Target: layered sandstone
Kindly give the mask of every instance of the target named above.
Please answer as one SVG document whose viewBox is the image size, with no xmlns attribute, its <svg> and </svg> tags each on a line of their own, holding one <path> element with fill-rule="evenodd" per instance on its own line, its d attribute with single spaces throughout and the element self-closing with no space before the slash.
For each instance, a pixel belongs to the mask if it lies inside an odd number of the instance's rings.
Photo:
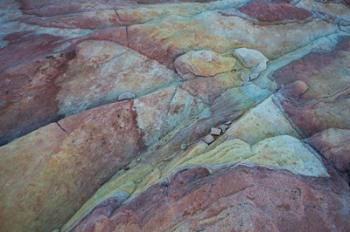
<svg viewBox="0 0 350 232">
<path fill-rule="evenodd" d="M 350 160 L 350 9 L 346 1 L 230 0 L 205 1 L 137 0 L 89 0 L 67 1 L 2 0 L 0 7 L 0 232 L 44 231 L 109 232 L 116 231 L 295 231 L 350 231 L 350 191 L 349 184 Z"/>
</svg>

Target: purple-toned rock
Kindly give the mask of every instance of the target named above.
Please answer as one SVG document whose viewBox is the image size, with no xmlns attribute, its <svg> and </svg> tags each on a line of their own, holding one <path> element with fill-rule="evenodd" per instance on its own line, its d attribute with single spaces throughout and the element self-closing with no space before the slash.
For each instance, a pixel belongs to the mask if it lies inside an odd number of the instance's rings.
<svg viewBox="0 0 350 232">
<path fill-rule="evenodd" d="M 293 20 L 304 20 L 312 16 L 311 12 L 301 8 L 299 8 L 289 3 L 281 1 L 281 2 L 271 2 L 264 0 L 256 0 L 250 2 L 246 5 L 239 9 L 241 12 L 246 14 L 253 18 L 254 18 L 262 22 L 275 22 Z"/>
<path fill-rule="evenodd" d="M 350 129 L 350 105 L 349 92 L 350 80 L 348 76 L 350 68 L 347 64 L 350 60 L 350 39 L 347 37 L 339 37 L 339 41 L 333 50 L 327 52 L 323 51 L 315 51 L 285 66 L 273 74 L 274 79 L 282 88 L 282 93 L 285 97 L 281 104 L 284 110 L 298 128 L 307 136 L 311 136 L 316 133 L 320 132 L 329 128 L 337 128 Z"/>
<path fill-rule="evenodd" d="M 322 3 L 309 0 L 239 0 L 117 0 L 0 0 L 0 231 L 62 231 L 106 232 L 111 231 L 267 231 L 271 232 L 304 231 L 350 231 L 350 190 L 345 172 L 349 171 L 350 87 L 350 67 L 349 8 L 339 1 Z"/>
<path fill-rule="evenodd" d="M 307 141 L 315 148 L 328 160 L 338 169 L 341 171 L 350 171 L 350 130 L 337 129 L 331 128 L 314 135 Z"/>
<path fill-rule="evenodd" d="M 58 122 L 39 129 L 0 148 L 0 183 L 2 187 L 0 191 L 0 199 L 1 231 L 21 231 L 25 230 L 40 231 L 50 231 L 61 225 L 107 180 L 117 171 L 127 165 L 144 147 L 141 135 L 136 122 L 137 115 L 133 108 L 133 103 L 125 101 L 96 108 L 74 116 L 68 117 Z"/>
<path fill-rule="evenodd" d="M 161 183 L 153 186 L 137 197 L 117 209 L 110 215 L 103 214 L 96 211 L 73 230 L 77 232 L 118 231 L 167 231 L 175 229 L 179 231 L 294 231 L 306 232 L 329 231 L 349 231 L 350 225 L 348 218 L 350 214 L 346 209 L 350 204 L 350 196 L 344 192 L 349 192 L 349 187 L 346 182 L 339 178 L 325 179 L 303 178 L 285 172 L 268 170 L 263 168 L 256 168 L 238 167 L 230 169 L 223 169 L 211 174 L 206 168 L 198 168 L 180 171 L 167 183 Z M 93 227 L 89 222 L 95 222 Z"/>
<path fill-rule="evenodd" d="M 59 91 L 59 88 L 54 81 L 67 70 L 67 64 L 73 55 L 69 53 L 58 55 L 52 55 L 53 50 L 58 47 L 60 38 L 54 37 L 50 35 L 34 35 L 30 33 L 16 33 L 6 37 L 9 43 L 6 47 L 0 50 L 0 73 L 1 77 L 0 82 L 0 145 L 8 142 L 17 137 L 29 132 L 53 121 L 59 119 L 56 96 Z"/>
</svg>

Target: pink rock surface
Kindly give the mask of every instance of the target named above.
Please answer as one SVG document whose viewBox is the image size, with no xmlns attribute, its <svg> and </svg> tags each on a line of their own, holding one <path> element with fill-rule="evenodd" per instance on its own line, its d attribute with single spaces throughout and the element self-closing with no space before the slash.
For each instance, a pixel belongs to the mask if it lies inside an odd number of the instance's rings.
<svg viewBox="0 0 350 232">
<path fill-rule="evenodd" d="M 323 154 L 325 158 L 335 165 L 335 167 L 342 171 L 350 171 L 350 131 L 341 129 L 333 129 L 331 128 L 314 135 L 310 138 L 308 140 L 309 143 Z"/>
<path fill-rule="evenodd" d="M 38 35 L 34 33 L 28 32 L 18 32 L 6 36 L 4 39 L 8 41 L 8 45 L 4 48 L 1 49 L 0 62 L 1 65 L 0 68 L 1 71 L 9 67 L 13 67 L 23 62 L 27 61 L 31 61 L 43 55 L 45 55 L 51 52 L 56 48 L 59 41 L 63 39 L 62 37 L 53 36 L 48 34 Z"/>
<path fill-rule="evenodd" d="M 47 38 L 52 39 L 52 36 L 30 36 L 21 44 L 21 40 L 11 43 L 0 51 L 3 55 L 0 55 L 1 59 L 4 57 L 4 66 L 9 60 L 11 65 L 2 70 L 0 84 L 1 91 L 0 120 L 0 144 L 6 143 L 17 137 L 36 129 L 41 126 L 58 119 L 58 108 L 56 99 L 56 95 L 59 91 L 59 87 L 55 84 L 55 80 L 66 71 L 68 60 L 72 59 L 72 54 L 69 53 L 56 56 L 51 56 L 46 58 L 41 56 L 52 54 L 46 50 L 54 48 L 49 44 L 43 48 L 42 43 L 47 43 Z M 38 43 L 36 47 L 33 46 L 33 40 L 40 41 L 40 38 L 45 39 Z M 24 48 L 16 50 L 16 46 L 28 48 L 26 54 Z"/>
<path fill-rule="evenodd" d="M 0 148 L 1 159 L 7 162 L 0 162 L 1 185 L 3 186 L 0 195 L 1 200 L 0 205 L 1 227 L 3 231 L 21 231 L 25 230 L 36 231 L 41 230 L 50 231 L 66 221 L 94 191 L 118 170 L 126 166 L 144 147 L 140 132 L 136 123 L 136 114 L 133 109 L 133 102 L 123 102 L 109 105 L 87 111 L 79 115 L 66 118 L 56 123 L 49 125 L 29 134 L 26 139 L 19 139 L 8 145 Z"/>
<path fill-rule="evenodd" d="M 40 0 L 1 0 L 0 5 L 0 231 L 18 232 L 27 231 L 104 231 L 291 231 L 350 231 L 349 147 L 350 111 L 350 68 L 349 9 L 345 2 L 336 1 L 323 3 L 306 0 L 297 1 L 281 0 L 227 0 L 223 1 L 199 0 Z M 212 128 L 224 128 L 224 133 L 215 133 L 208 145 L 202 141 Z"/>
<path fill-rule="evenodd" d="M 275 2 L 271 3 L 268 1 L 262 0 L 250 1 L 247 5 L 246 5 L 239 9 L 241 12 L 246 14 L 253 18 L 263 22 L 273 22 L 293 20 L 304 20 L 311 17 L 311 12 L 301 8 L 296 7 L 289 3 L 283 1 L 275 3 Z"/>
<path fill-rule="evenodd" d="M 341 128 L 345 129 L 350 128 L 350 123 L 348 115 L 350 114 L 349 101 L 348 97 L 350 80 L 347 76 L 350 70 L 348 63 L 350 57 L 348 52 L 350 48 L 350 41 L 348 37 L 344 37 L 339 42 L 335 48 L 331 51 L 325 52 L 313 52 L 298 60 L 280 69 L 274 74 L 274 78 L 279 85 L 284 86 L 296 81 L 303 81 L 308 86 L 307 90 L 301 90 L 297 85 L 293 87 L 293 91 L 291 91 L 291 86 L 286 94 L 287 98 L 282 102 L 282 106 L 286 112 L 296 125 L 308 136 L 329 128 Z M 301 95 L 292 97 L 293 92 L 303 92 Z M 305 89 L 307 87 L 300 87 Z"/>
<path fill-rule="evenodd" d="M 73 231 L 95 232 L 100 231 L 167 231 L 171 230 L 210 231 L 220 230 L 239 231 L 344 231 L 350 230 L 350 225 L 348 220 L 350 199 L 347 194 L 343 195 L 343 191 L 349 191 L 349 186 L 340 179 L 334 182 L 324 179 L 309 179 L 297 177 L 285 172 L 278 172 L 260 168 L 239 167 L 234 169 L 225 169 L 211 175 L 207 169 L 201 168 L 186 170 L 178 173 L 167 183 L 163 183 L 153 186 L 133 200 L 109 214 L 101 214 L 97 217 L 93 214 L 87 218 L 77 227 Z"/>
</svg>

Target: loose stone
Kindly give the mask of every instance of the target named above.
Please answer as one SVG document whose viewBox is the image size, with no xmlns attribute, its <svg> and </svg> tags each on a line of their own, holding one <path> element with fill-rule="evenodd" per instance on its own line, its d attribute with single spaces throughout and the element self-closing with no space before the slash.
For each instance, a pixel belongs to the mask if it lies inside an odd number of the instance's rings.
<svg viewBox="0 0 350 232">
<path fill-rule="evenodd" d="M 229 127 L 230 126 L 223 124 L 218 127 L 219 128 L 220 128 L 223 134 Z"/>
<path fill-rule="evenodd" d="M 217 128 L 211 128 L 211 130 L 210 134 L 213 135 L 217 135 L 215 136 L 221 135 L 222 131 L 221 129 Z"/>
<path fill-rule="evenodd" d="M 210 135 L 205 136 L 202 140 L 209 145 L 210 144 L 215 141 L 215 139 L 212 135 L 208 134 Z"/>
</svg>

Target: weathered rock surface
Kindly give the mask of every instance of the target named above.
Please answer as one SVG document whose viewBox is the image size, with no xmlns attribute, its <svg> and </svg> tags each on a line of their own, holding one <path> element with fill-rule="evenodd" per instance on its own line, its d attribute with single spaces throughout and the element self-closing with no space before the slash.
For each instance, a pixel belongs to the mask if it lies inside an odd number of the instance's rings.
<svg viewBox="0 0 350 232">
<path fill-rule="evenodd" d="M 179 57 L 175 60 L 174 65 L 178 73 L 179 73 L 183 76 L 186 75 L 190 75 L 208 77 L 217 75 L 222 73 L 229 72 L 234 68 L 235 63 L 235 59 L 229 57 L 225 57 L 221 56 L 214 52 L 209 50 L 203 50 L 201 51 L 192 51 L 185 54 Z"/>
<path fill-rule="evenodd" d="M 67 71 L 60 77 L 56 80 L 56 84 L 59 86 L 60 90 L 56 97 L 58 101 L 59 113 L 66 115 L 78 113 L 86 109 L 111 102 L 116 101 L 120 95 L 128 91 L 133 91 L 135 95 L 142 96 L 153 91 L 170 84 L 176 80 L 175 73 L 156 62 L 149 59 L 129 49 L 112 42 L 104 41 L 87 40 L 77 45 L 76 50 L 76 58 L 70 62 Z"/>
<path fill-rule="evenodd" d="M 90 216 L 72 231 L 187 231 L 215 231 L 219 228 L 224 231 L 346 231 L 350 229 L 350 225 L 348 220 L 349 212 L 344 208 L 350 201 L 349 196 L 341 191 L 349 191 L 349 186 L 341 180 L 334 180 L 306 178 L 301 178 L 285 172 L 273 171 L 261 168 L 254 168 L 238 167 L 230 169 L 223 169 L 212 174 L 206 168 L 200 168 L 185 170 L 176 174 L 169 182 L 157 184 L 123 206 L 113 211 L 103 205 L 97 208 L 94 212 L 101 212 L 98 217 Z"/>
<path fill-rule="evenodd" d="M 342 129 L 335 129 L 331 128 L 319 133 L 314 135 L 308 139 L 309 143 L 318 150 L 324 155 L 326 159 L 333 163 L 335 167 L 342 171 L 350 171 L 350 131 Z"/>
<path fill-rule="evenodd" d="M 257 78 L 262 71 L 266 70 L 267 66 L 268 59 L 260 52 L 252 49 L 243 48 L 239 48 L 234 50 L 234 54 L 243 64 L 245 66 L 252 69 L 250 74 L 249 76 L 249 80 L 253 80 L 253 79 Z"/>
<path fill-rule="evenodd" d="M 66 56 L 54 56 L 34 64 L 32 63 L 22 65 L 18 68 L 8 69 L 4 72 L 4 78 L 2 79 L 4 95 L 4 101 L 1 106 L 4 112 L 0 117 L 2 124 L 0 131 L 2 135 L 0 141 L 6 142 L 15 136 L 21 135 L 42 125 L 58 119 L 63 115 L 75 114 L 96 106 L 109 103 L 117 100 L 119 95 L 128 91 L 136 92 L 136 95 L 142 96 L 156 89 L 170 84 L 175 81 L 175 73 L 154 61 L 149 60 L 135 52 L 112 42 L 90 40 L 77 44 L 75 57 L 68 62 Z M 22 94 L 17 93 L 21 89 L 29 89 Z M 17 119 L 7 123 L 12 117 Z M 22 111 L 18 109 L 23 107 L 28 108 Z"/>
<path fill-rule="evenodd" d="M 298 138 L 300 137 L 298 133 L 289 122 L 277 105 L 273 102 L 273 98 L 270 97 L 249 112 L 244 115 L 234 123 L 228 130 L 225 135 L 225 137 L 232 138 L 238 138 L 243 140 L 250 144 L 254 144 L 266 138 L 272 137 L 280 135 L 290 135 Z"/>
<path fill-rule="evenodd" d="M 280 0 L 95 0 L 41 0 L 2 0 L 0 4 L 0 232 L 39 231 L 82 231 L 86 232 L 139 231 L 270 231 L 350 232 L 350 186 L 350 133 L 350 9 L 346 1 Z"/>
<path fill-rule="evenodd" d="M 260 22 L 276 22 L 285 21 L 300 20 L 304 20 L 308 18 L 312 15 L 308 10 L 301 8 L 296 7 L 288 1 L 275 1 L 255 0 L 240 8 L 241 12 L 246 14 L 251 17 L 256 19 Z"/>
<path fill-rule="evenodd" d="M 87 111 L 79 115 L 69 117 L 33 132 L 5 146 L 0 147 L 1 160 L 0 165 L 0 182 L 2 187 L 0 195 L 1 226 L 3 231 L 22 231 L 26 230 L 35 231 L 41 230 L 50 231 L 67 220 L 92 193 L 118 170 L 126 166 L 144 148 L 142 138 L 137 126 L 136 117 L 132 102 L 125 102 L 108 105 Z"/>
<path fill-rule="evenodd" d="M 349 93 L 350 81 L 349 77 L 350 67 L 347 62 L 350 61 L 350 41 L 349 37 L 339 37 L 339 42 L 334 45 L 334 49 L 329 51 L 317 50 L 293 62 L 277 71 L 273 76 L 274 80 L 282 87 L 297 81 L 303 81 L 308 87 L 306 91 L 304 86 L 294 85 L 294 88 L 288 88 L 288 92 L 284 94 L 286 97 L 281 104 L 284 110 L 293 122 L 305 135 L 310 136 L 315 133 L 320 132 L 329 128 L 336 128 L 349 129 L 350 125 L 350 118 L 348 117 L 350 113 L 350 102 Z M 302 92 L 300 95 L 296 92 Z"/>
</svg>

